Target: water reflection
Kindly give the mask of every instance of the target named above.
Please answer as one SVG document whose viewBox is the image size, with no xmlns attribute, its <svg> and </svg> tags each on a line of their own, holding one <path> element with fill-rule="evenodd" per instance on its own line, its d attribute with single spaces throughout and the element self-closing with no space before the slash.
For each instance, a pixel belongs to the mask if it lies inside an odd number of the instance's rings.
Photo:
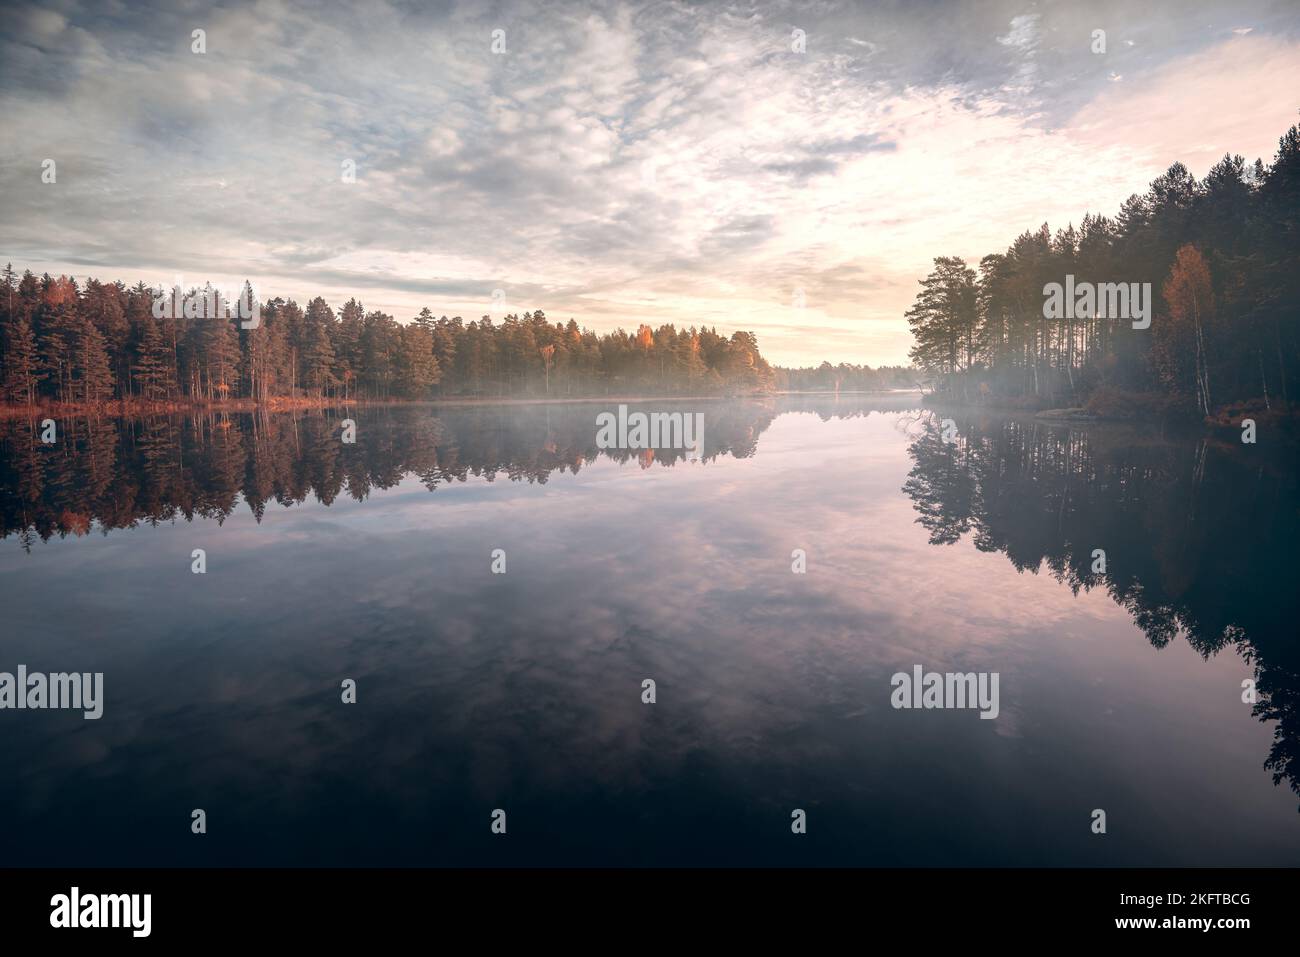
<svg viewBox="0 0 1300 957">
<path fill-rule="evenodd" d="M 365 410 L 354 444 L 341 442 L 341 423 L 349 413 L 334 410 L 300 414 L 221 414 L 122 420 L 100 418 L 63 420 L 57 444 L 41 444 L 37 422 L 16 419 L 0 424 L 0 536 L 16 536 L 27 549 L 36 539 L 87 534 L 95 524 L 103 531 L 179 519 L 226 519 L 243 499 L 260 520 L 269 504 L 294 505 L 312 497 L 328 506 L 341 495 L 363 501 L 373 490 L 391 488 L 412 473 L 429 489 L 474 478 L 545 483 L 553 473 L 575 473 L 602 456 L 622 463 L 636 459 L 642 468 L 673 467 L 690 454 L 680 449 L 597 449 L 595 416 L 603 404 L 445 406 L 432 415 L 428 407 L 382 407 Z M 753 455 L 757 438 L 776 415 L 774 402 L 706 403 L 703 460 Z M 671 402 L 653 408 L 673 411 Z"/>
<path fill-rule="evenodd" d="M 705 464 L 595 447 L 597 405 L 358 408 L 356 445 L 340 442 L 342 412 L 60 422 L 61 442 L 45 447 L 28 421 L 0 425 L 0 592 L 5 610 L 0 666 L 104 671 L 106 708 L 99 722 L 51 712 L 0 715 L 0 817 L 10 828 L 4 854 L 18 864 L 1256 864 L 1294 861 L 1300 842 L 1290 798 L 1259 771 L 1269 732 L 1237 700 L 1239 667 L 1226 654 L 1206 663 L 1174 636 L 1182 629 L 1200 654 L 1232 643 L 1260 678 L 1259 718 L 1278 722 L 1269 768 L 1291 783 L 1296 680 L 1290 634 L 1297 492 L 1286 463 L 1249 451 L 1100 429 L 1075 433 L 1007 419 L 959 419 L 959 441 L 948 446 L 912 398 L 845 397 L 705 404 Z M 914 664 L 1002 673 L 1002 715 L 986 722 L 966 713 L 891 710 L 889 675 Z M 206 807 L 221 839 L 195 843 L 188 832 L 190 808 Z M 1094 841 L 1086 812 L 1100 805 L 1110 812 L 1116 840 Z M 504 805 L 512 816 L 509 842 L 493 841 L 486 812 Z M 789 840 L 790 808 L 810 811 L 807 839 Z M 510 574 L 489 574 L 488 550 L 508 550 Z M 341 677 L 358 679 L 359 704 L 339 705 Z M 808 549 L 809 574 L 791 574 L 791 548 Z M 192 548 L 207 549 L 208 575 L 190 574 Z M 659 681 L 659 704 L 640 703 L 644 677 Z M 1092 548 L 1107 549 L 1107 572 L 1091 572 Z M 1047 564 L 1051 577 L 1017 573 Z"/>
<path fill-rule="evenodd" d="M 552 474 L 575 474 L 601 457 L 622 463 L 634 460 L 644 469 L 681 465 L 690 453 L 680 449 L 598 449 L 595 416 L 609 404 L 574 403 L 549 405 L 401 406 L 286 414 L 220 414 L 132 419 L 72 418 L 59 421 L 59 441 L 43 445 L 37 421 L 15 418 L 0 424 L 0 537 L 16 536 L 25 548 L 54 536 L 85 535 L 96 525 L 102 531 L 183 519 L 226 519 L 243 500 L 260 520 L 271 503 L 289 507 L 313 497 L 328 506 L 341 495 L 363 501 L 373 490 L 391 488 L 412 473 L 429 489 L 474 478 L 545 483 Z M 814 411 L 825 420 L 910 407 L 913 396 L 860 396 L 835 402 L 808 396 L 743 402 L 663 403 L 636 408 L 670 411 L 704 411 L 703 461 L 753 456 L 759 436 L 782 411 Z M 352 445 L 341 441 L 341 422 L 350 414 L 363 422 Z"/>
<path fill-rule="evenodd" d="M 1002 553 L 1021 572 L 1043 568 L 1074 591 L 1101 589 L 1126 610 L 1154 647 L 1161 648 L 1181 635 L 1205 659 L 1229 647 L 1254 667 L 1258 698 L 1252 712 L 1263 721 L 1277 721 L 1273 744 L 1265 766 L 1300 795 L 1300 646 L 1295 639 L 1300 606 L 1294 575 L 1300 564 L 1300 500 L 1294 451 L 1204 439 L 1173 439 L 1111 426 L 1090 430 L 1048 426 L 1031 419 L 958 416 L 956 441 L 944 441 L 940 419 L 926 414 L 918 420 L 908 451 L 914 465 L 904 487 L 934 545 L 951 545 L 968 536 L 978 550 Z"/>
</svg>

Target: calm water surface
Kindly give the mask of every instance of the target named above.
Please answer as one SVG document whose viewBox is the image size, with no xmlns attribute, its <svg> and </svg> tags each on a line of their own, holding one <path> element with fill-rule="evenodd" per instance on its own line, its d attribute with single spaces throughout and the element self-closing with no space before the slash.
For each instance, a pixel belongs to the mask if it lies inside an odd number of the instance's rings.
<svg viewBox="0 0 1300 957">
<path fill-rule="evenodd" d="M 339 443 L 340 413 L 65 422 L 59 446 L 41 446 L 27 422 L 1 424 L 0 671 L 104 671 L 103 719 L 56 711 L 0 711 L 0 862 L 7 864 L 542 864 L 1183 865 L 1299 863 L 1300 663 L 1295 632 L 1300 502 L 1294 458 L 1270 449 L 1107 428 L 1065 430 L 1014 417 L 958 415 L 959 441 L 943 443 L 937 420 L 909 398 L 843 398 L 685 405 L 706 411 L 705 460 L 596 451 L 595 414 L 607 405 L 406 408 L 356 410 L 357 444 Z M 999 672 L 1001 712 L 893 710 L 889 677 L 918 663 L 929 670 Z M 190 809 L 207 810 L 208 834 L 190 834 Z M 508 835 L 489 833 L 492 809 L 508 811 Z M 791 809 L 807 810 L 808 834 L 790 834 Z M 358 681 L 357 704 L 340 702 L 342 679 Z M 1108 834 L 1090 832 L 1092 809 L 1106 810 Z M 807 551 L 807 574 L 791 573 L 791 550 Z M 657 681 L 657 704 L 641 703 L 642 679 Z M 206 549 L 207 574 L 191 574 L 193 549 Z M 507 574 L 491 574 L 491 551 L 506 551 Z M 1258 703 L 1242 703 L 1243 680 L 1258 682 Z M 1107 573 L 1092 572 L 1094 547 L 1107 550 Z"/>
</svg>

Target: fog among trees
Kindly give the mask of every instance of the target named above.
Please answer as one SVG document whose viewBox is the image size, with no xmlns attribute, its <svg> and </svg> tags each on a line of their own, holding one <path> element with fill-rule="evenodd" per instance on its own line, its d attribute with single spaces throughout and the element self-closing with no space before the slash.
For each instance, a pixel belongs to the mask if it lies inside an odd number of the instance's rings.
<svg viewBox="0 0 1300 957">
<path fill-rule="evenodd" d="M 983 256 L 976 268 L 958 257 L 938 257 L 907 315 L 916 340 L 910 356 L 942 393 L 969 401 L 997 395 L 1056 405 L 1092 400 L 1095 407 L 1136 394 L 1157 395 L 1187 412 L 1204 416 L 1235 402 L 1275 409 L 1292 401 L 1300 365 L 1300 243 L 1300 130 L 1294 125 L 1282 137 L 1271 165 L 1228 154 L 1200 181 L 1176 162 L 1142 194 L 1131 195 L 1114 217 L 1088 213 L 1079 224 L 1052 232 L 1047 224 L 1019 236 L 1006 251 Z M 1126 318 L 1098 315 L 1044 319 L 1045 285 L 1064 282 L 1068 274 L 1078 283 L 1150 283 L 1153 303 L 1150 328 L 1138 329 Z"/>
</svg>

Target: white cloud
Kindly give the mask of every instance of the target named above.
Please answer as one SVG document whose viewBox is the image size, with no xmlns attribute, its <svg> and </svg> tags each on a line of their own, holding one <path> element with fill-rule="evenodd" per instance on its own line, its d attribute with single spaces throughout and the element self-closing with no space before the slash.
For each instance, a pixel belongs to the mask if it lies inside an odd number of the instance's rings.
<svg viewBox="0 0 1300 957">
<path fill-rule="evenodd" d="M 207 56 L 189 53 L 190 17 L 159 13 L 142 32 L 30 14 L 0 54 L 25 68 L 0 89 L 9 137 L 2 147 L 0 241 L 16 265 L 127 279 L 162 279 L 178 271 L 224 283 L 250 276 L 269 294 L 358 298 L 406 320 L 422 307 L 473 318 L 488 311 L 492 288 L 506 288 L 512 305 L 607 328 L 647 321 L 753 328 L 767 353 L 784 362 L 903 361 L 910 341 L 902 315 L 934 255 L 960 254 L 975 262 L 1046 219 L 1059 226 L 1089 210 L 1109 213 L 1176 158 L 1200 172 L 1226 150 L 1264 154 L 1293 117 L 1300 56 L 1292 42 L 1256 33 L 1150 65 L 1126 60 L 1124 74 L 1097 64 L 1082 110 L 1049 126 L 1041 110 L 1050 92 L 1044 24 L 1036 13 L 953 39 L 994 66 L 906 83 L 876 64 L 909 51 L 926 68 L 945 51 L 879 44 L 808 22 L 809 53 L 789 51 L 789 25 L 774 16 L 735 16 L 722 8 L 665 4 L 556 7 L 543 16 L 506 6 L 488 15 L 472 4 L 421 16 L 380 2 L 355 13 L 308 8 L 287 1 L 211 11 Z M 39 188 L 39 161 L 49 155 L 61 162 L 58 188 Z M 490 33 L 506 28 L 510 54 L 490 54 Z M 357 183 L 342 182 L 343 160 L 356 162 Z M 793 288 L 805 289 L 807 307 L 791 310 Z"/>
<path fill-rule="evenodd" d="M 998 37 L 998 43 L 1027 51 L 1031 49 L 1037 44 L 1038 36 L 1038 23 L 1039 17 L 1036 13 L 1015 16 L 1010 23 L 1010 30 L 1006 35 Z"/>
</svg>

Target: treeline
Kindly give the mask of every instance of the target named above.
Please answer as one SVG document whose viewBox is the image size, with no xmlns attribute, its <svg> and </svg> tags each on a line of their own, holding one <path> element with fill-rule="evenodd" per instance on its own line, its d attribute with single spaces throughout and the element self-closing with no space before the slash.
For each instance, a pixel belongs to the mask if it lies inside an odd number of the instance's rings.
<svg viewBox="0 0 1300 957">
<path fill-rule="evenodd" d="M 280 298 L 261 303 L 257 324 L 233 318 L 154 318 L 155 290 L 141 283 L 129 288 L 121 283 L 24 274 L 20 278 L 7 266 L 0 289 L 0 400 L 23 406 L 52 401 L 92 406 L 113 400 L 206 401 L 240 398 L 262 401 L 274 397 L 424 399 L 445 396 L 563 396 L 641 394 L 716 395 L 762 393 L 775 388 L 775 373 L 759 352 L 755 334 L 739 330 L 727 338 L 712 328 L 677 329 L 671 324 L 599 335 L 573 322 L 551 322 L 541 310 L 467 322 L 460 317 L 435 317 L 427 307 L 405 324 L 380 311 L 368 311 L 353 297 L 337 312 L 319 295 L 303 307 Z M 191 290 L 186 296 L 203 298 L 211 290 Z"/>
<path fill-rule="evenodd" d="M 825 361 L 816 367 L 794 368 L 776 367 L 776 388 L 780 391 L 803 392 L 834 392 L 881 391 L 896 389 L 917 389 L 919 376 L 916 369 L 902 366 L 883 366 L 875 368 L 868 366 L 843 363 L 834 366 Z"/>
<path fill-rule="evenodd" d="M 970 401 L 987 395 L 1022 397 L 1053 403 L 1136 393 L 1158 394 L 1188 411 L 1206 416 L 1231 403 L 1276 407 L 1290 403 L 1300 365 L 1300 151 L 1300 133 L 1294 125 L 1282 137 L 1272 165 L 1227 155 L 1199 181 L 1177 162 L 1141 195 L 1131 195 L 1114 218 L 1091 214 L 1053 235 L 1048 226 L 1020 235 L 1006 252 L 984 256 L 977 272 L 958 257 L 939 257 L 907 315 L 915 338 L 911 359 L 935 380 L 935 390 Z M 1065 284 L 1069 275 L 1077 283 L 1151 283 L 1151 327 L 1135 329 L 1128 316 L 1107 316 L 1104 304 L 1088 316 L 1069 308 L 1058 318 L 1045 319 L 1046 285 Z"/>
</svg>

